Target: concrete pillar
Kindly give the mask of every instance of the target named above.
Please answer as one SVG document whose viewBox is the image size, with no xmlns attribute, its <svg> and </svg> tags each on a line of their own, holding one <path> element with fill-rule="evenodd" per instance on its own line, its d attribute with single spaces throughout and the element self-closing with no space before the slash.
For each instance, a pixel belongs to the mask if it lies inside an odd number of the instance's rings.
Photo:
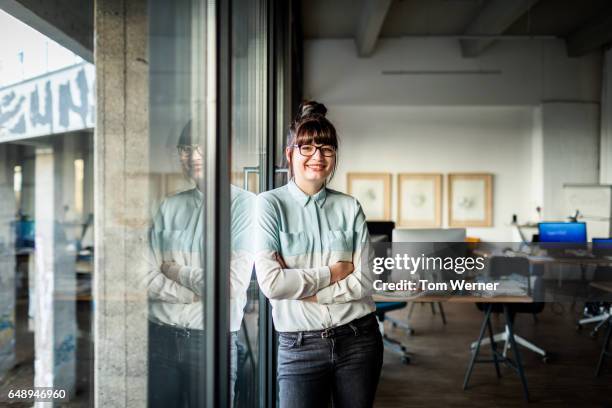
<svg viewBox="0 0 612 408">
<path fill-rule="evenodd" d="M 134 269 L 142 260 L 148 222 L 149 120 L 147 33 L 147 4 L 145 0 L 98 0 L 95 5 L 95 56 L 97 87 L 97 107 L 94 149 L 95 162 L 94 171 L 95 232 L 94 313 L 95 361 L 94 378 L 95 405 L 99 407 L 138 407 L 146 405 L 147 380 L 147 336 L 146 295 L 139 287 Z"/>
<path fill-rule="evenodd" d="M 10 158 L 10 145 L 0 145 L 0 197 L 3 197 L 0 201 L 0 379 L 12 368 L 15 362 L 15 265 L 14 238 L 12 221 L 14 221 L 16 212 L 13 187 L 13 164 Z"/>
<path fill-rule="evenodd" d="M 610 48 L 604 53 L 603 64 L 602 86 L 601 109 L 601 153 L 600 184 L 612 184 L 612 48 Z"/>
<path fill-rule="evenodd" d="M 35 386 L 66 390 L 68 396 L 74 395 L 76 379 L 76 280 L 75 267 L 76 251 L 67 239 L 62 204 L 62 198 L 65 192 L 63 176 L 64 158 L 62 141 L 58 140 L 54 146 L 36 148 L 36 173 L 35 204 L 36 242 L 35 295 L 32 300 L 35 304 Z M 47 403 L 36 403 L 37 406 L 43 406 Z"/>
<path fill-rule="evenodd" d="M 543 218 L 549 220 L 557 219 L 562 220 L 569 216 L 566 212 L 564 200 L 563 185 L 567 183 L 583 183 L 594 184 L 598 182 L 599 174 L 598 166 L 599 156 L 599 104 L 593 103 L 571 102 L 543 102 L 541 106 L 542 162 L 543 192 Z"/>
</svg>

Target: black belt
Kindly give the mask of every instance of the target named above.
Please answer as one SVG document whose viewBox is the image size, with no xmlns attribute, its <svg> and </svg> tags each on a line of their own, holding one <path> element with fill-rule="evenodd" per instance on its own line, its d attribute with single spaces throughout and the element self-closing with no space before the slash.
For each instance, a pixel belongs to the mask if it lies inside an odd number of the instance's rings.
<svg viewBox="0 0 612 408">
<path fill-rule="evenodd" d="M 203 337 L 205 335 L 205 331 L 202 329 L 197 329 L 178 326 L 154 322 L 149 320 L 149 325 L 152 330 L 161 331 L 174 335 L 178 337 L 184 337 L 199 336 Z M 239 331 L 230 331 L 230 335 L 236 335 Z"/>
<path fill-rule="evenodd" d="M 171 325 L 158 323 L 149 321 L 150 329 L 157 331 L 162 331 L 168 334 L 173 335 L 177 337 L 194 337 L 198 336 L 203 337 L 205 333 L 204 330 L 200 329 L 189 328 Z"/>
<path fill-rule="evenodd" d="M 330 338 L 350 335 L 357 336 L 361 333 L 366 332 L 368 328 L 376 327 L 378 331 L 378 323 L 374 312 L 354 320 L 349 323 L 335 327 L 323 329 L 323 330 L 293 332 L 279 332 L 281 336 L 291 337 L 295 336 L 303 338 Z"/>
</svg>

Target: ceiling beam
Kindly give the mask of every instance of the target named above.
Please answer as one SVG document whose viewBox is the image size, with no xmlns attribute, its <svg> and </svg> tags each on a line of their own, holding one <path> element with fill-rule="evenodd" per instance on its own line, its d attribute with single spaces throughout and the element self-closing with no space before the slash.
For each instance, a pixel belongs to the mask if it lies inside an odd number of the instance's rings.
<svg viewBox="0 0 612 408">
<path fill-rule="evenodd" d="M 93 63 L 93 0 L 67 0 L 52 1 L 38 0 L 0 0 L 0 9 L 11 15 L 79 56 L 88 62 Z"/>
<path fill-rule="evenodd" d="M 488 0 L 483 6 L 478 14 L 471 22 L 465 30 L 464 34 L 469 35 L 500 35 L 540 0 Z M 473 40 L 460 40 L 461 49 L 463 57 L 478 57 L 489 47 L 496 41 L 493 39 L 487 39 Z"/>
<path fill-rule="evenodd" d="M 355 37 L 357 52 L 360 57 L 368 57 L 372 55 L 375 49 L 376 44 L 385 19 L 392 2 L 392 0 L 364 0 L 364 5 L 360 17 Z"/>
<path fill-rule="evenodd" d="M 566 46 L 568 57 L 580 57 L 599 49 L 603 46 L 612 42 L 612 7 L 604 15 L 580 28 L 572 34 L 566 40 Z"/>
</svg>

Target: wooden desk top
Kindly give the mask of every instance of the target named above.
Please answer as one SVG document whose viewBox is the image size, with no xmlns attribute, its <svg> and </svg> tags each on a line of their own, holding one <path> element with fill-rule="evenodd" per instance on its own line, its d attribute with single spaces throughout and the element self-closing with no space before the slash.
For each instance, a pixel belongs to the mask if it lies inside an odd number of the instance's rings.
<svg viewBox="0 0 612 408">
<path fill-rule="evenodd" d="M 405 301 L 424 302 L 439 302 L 462 303 L 533 303 L 534 301 L 532 297 L 528 296 L 501 296 L 487 297 L 471 295 L 461 296 L 456 295 L 452 296 L 433 295 L 400 297 L 398 296 L 374 294 L 373 296 L 373 300 L 379 302 L 401 302 Z"/>
</svg>

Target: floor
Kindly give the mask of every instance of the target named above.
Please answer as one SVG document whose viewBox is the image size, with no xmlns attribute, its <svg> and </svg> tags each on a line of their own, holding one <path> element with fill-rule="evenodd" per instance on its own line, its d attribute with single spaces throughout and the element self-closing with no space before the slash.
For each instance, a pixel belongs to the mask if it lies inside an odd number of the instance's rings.
<svg viewBox="0 0 612 408">
<path fill-rule="evenodd" d="M 465 373 L 470 358 L 469 345 L 478 335 L 483 316 L 472 304 L 455 304 L 444 304 L 448 324 L 443 325 L 439 314 L 433 315 L 429 304 L 416 304 L 411 319 L 414 335 L 408 336 L 401 330 L 386 326 L 387 334 L 403 342 L 413 354 L 409 365 L 402 365 L 398 356 L 386 351 L 382 375 L 374 407 L 512 407 L 525 405 L 519 378 L 511 368 L 501 367 L 502 378 L 497 380 L 493 364 L 477 364 L 474 369 L 468 390 L 463 391 L 462 386 Z M 531 315 L 518 315 L 515 324 L 516 333 L 540 346 L 553 355 L 549 363 L 543 363 L 540 357 L 525 349 L 521 349 L 531 400 L 531 406 L 544 407 L 612 407 L 612 360 L 604 369 L 602 375 L 596 379 L 594 373 L 601 349 L 603 333 L 594 339 L 589 335 L 590 328 L 576 331 L 576 318 L 580 313 L 578 305 L 550 303 L 539 316 L 537 324 Z M 493 319 L 495 333 L 503 330 L 503 317 L 499 316 Z M 407 309 L 395 312 L 394 317 L 407 319 Z M 490 346 L 483 347 L 484 357 L 490 356 Z"/>
</svg>

